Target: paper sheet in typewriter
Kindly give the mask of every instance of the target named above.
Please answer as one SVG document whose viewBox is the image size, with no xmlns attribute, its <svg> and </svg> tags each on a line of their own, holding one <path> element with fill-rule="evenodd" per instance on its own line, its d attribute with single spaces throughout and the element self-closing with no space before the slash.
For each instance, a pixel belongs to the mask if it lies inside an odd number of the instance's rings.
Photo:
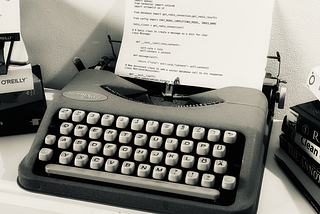
<svg viewBox="0 0 320 214">
<path fill-rule="evenodd" d="M 182 1 L 174 0 L 127 0 L 124 30 L 121 46 L 116 68 L 116 73 L 121 76 L 144 79 L 151 81 L 172 83 L 178 76 L 181 85 L 189 85 L 207 87 L 216 89 L 227 86 L 242 86 L 260 89 L 262 88 L 268 51 L 273 9 L 273 0 L 243 0 L 239 1 L 227 0 L 222 1 L 218 0 L 186 0 Z"/>
</svg>

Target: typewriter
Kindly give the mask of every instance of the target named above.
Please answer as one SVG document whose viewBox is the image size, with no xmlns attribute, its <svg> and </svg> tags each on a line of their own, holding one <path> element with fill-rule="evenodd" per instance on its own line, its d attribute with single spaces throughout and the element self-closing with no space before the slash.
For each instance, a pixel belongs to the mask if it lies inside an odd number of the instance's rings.
<svg viewBox="0 0 320 214">
<path fill-rule="evenodd" d="M 139 80 L 125 79 L 105 70 L 91 69 L 80 69 L 79 73 L 62 89 L 60 95 L 53 100 L 48 107 L 30 150 L 19 166 L 17 182 L 24 189 L 35 192 L 130 208 L 138 210 L 163 213 L 255 213 L 257 209 L 274 109 L 275 103 L 279 101 L 279 81 L 275 78 L 270 78 L 266 81 L 262 91 L 240 87 L 228 87 L 215 90 L 209 89 L 157 83 L 149 83 Z"/>
</svg>

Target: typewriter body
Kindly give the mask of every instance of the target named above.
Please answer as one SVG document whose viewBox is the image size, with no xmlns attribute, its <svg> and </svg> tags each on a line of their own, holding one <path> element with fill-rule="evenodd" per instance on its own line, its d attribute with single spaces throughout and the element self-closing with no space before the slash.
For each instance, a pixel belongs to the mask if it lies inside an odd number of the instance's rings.
<svg viewBox="0 0 320 214">
<path fill-rule="evenodd" d="M 199 91 L 191 89 L 188 97 L 180 96 L 178 100 L 170 85 L 152 88 L 165 91 L 160 97 L 149 95 L 150 89 L 136 82 L 126 80 L 109 71 L 92 69 L 84 69 L 77 74 L 62 90 L 59 96 L 54 99 L 48 107 L 31 148 L 19 166 L 18 183 L 22 188 L 35 192 L 131 208 L 139 210 L 164 213 L 255 213 L 257 209 L 269 136 L 272 124 L 272 119 L 278 88 L 278 83 L 264 85 L 264 92 L 254 89 L 238 87 L 229 87 L 215 90 L 203 89 Z M 186 92 L 184 88 L 173 88 Z"/>
</svg>

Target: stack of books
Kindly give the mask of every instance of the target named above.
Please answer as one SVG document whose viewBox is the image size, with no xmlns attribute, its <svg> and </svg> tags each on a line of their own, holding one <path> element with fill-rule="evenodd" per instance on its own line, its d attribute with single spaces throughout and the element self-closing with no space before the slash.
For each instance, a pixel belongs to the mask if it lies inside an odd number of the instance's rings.
<svg viewBox="0 0 320 214">
<path fill-rule="evenodd" d="M 282 129 L 282 133 L 280 136 L 280 146 L 288 155 L 315 184 L 320 187 L 320 100 L 315 100 L 313 101 L 297 105 L 290 108 L 290 112 L 284 118 Z"/>
</svg>

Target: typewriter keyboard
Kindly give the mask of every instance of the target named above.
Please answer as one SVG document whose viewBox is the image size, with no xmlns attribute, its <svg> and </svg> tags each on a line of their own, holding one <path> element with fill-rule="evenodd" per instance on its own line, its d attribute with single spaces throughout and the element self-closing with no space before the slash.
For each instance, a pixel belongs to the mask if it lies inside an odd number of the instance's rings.
<svg viewBox="0 0 320 214">
<path fill-rule="evenodd" d="M 220 130 L 213 127 L 191 126 L 187 124 L 175 124 L 168 121 L 159 121 L 141 118 L 131 118 L 124 115 L 116 115 L 98 112 L 89 112 L 77 109 L 62 108 L 53 116 L 52 121 L 39 153 L 34 169 L 34 173 L 43 176 L 50 176 L 82 182 L 96 183 L 100 185 L 111 186 L 139 191 L 152 192 L 160 195 L 175 196 L 217 204 L 224 205 L 232 204 L 235 199 L 245 142 L 245 138 L 243 134 L 230 130 Z"/>
</svg>

